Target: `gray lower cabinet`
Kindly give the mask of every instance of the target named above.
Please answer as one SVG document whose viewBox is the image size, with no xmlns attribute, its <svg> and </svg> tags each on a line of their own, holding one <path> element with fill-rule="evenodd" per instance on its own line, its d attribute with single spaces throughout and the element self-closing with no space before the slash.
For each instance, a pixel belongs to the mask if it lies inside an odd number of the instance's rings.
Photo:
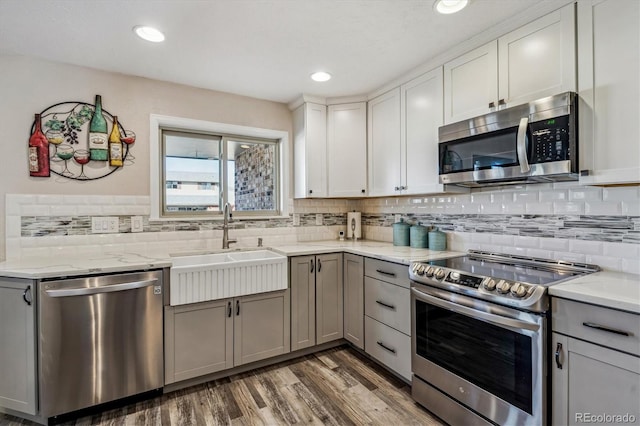
<svg viewBox="0 0 640 426">
<path fill-rule="evenodd" d="M 285 290 L 240 297 L 186 305 L 165 307 L 165 385 L 197 377 L 290 352 L 290 309 L 289 290 Z"/>
<path fill-rule="evenodd" d="M 375 359 L 407 380 L 411 381 L 411 351 L 410 300 L 408 266 L 365 257 L 364 276 L 365 351 Z"/>
<path fill-rule="evenodd" d="M 343 276 L 342 253 L 331 253 L 314 256 L 298 256 L 290 258 L 291 317 L 291 350 L 297 350 L 339 339 L 343 337 Z"/>
<path fill-rule="evenodd" d="M 552 402 L 552 425 L 569 425 L 589 423 L 634 423 L 640 419 L 640 346 L 640 315 L 577 302 L 554 298 L 552 302 Z M 595 416 L 611 416 L 600 419 Z"/>
<path fill-rule="evenodd" d="M 344 254 L 344 258 L 343 262 L 344 268 L 344 338 L 360 349 L 364 349 L 364 257 L 351 254 Z"/>
<path fill-rule="evenodd" d="M 36 293 L 33 281 L 5 278 L 0 278 L 0 335 L 0 407 L 25 413 L 35 415 L 37 410 L 36 362 L 36 343 L 35 301 Z"/>
</svg>

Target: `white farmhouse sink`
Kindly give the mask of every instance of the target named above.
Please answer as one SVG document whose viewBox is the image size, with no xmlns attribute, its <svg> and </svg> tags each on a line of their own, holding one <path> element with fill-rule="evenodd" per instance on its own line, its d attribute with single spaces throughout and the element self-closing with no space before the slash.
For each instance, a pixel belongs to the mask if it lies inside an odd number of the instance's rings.
<svg viewBox="0 0 640 426">
<path fill-rule="evenodd" d="M 287 257 L 268 250 L 254 250 L 173 257 L 170 277 L 170 305 L 177 305 L 200 302 L 285 289 L 288 287 L 286 266 L 287 262 Z"/>
</svg>

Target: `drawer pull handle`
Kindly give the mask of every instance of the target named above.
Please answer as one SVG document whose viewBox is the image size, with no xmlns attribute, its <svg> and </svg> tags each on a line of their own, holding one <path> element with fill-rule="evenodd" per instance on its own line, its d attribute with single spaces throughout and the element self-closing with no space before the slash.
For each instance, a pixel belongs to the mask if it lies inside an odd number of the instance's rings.
<svg viewBox="0 0 640 426">
<path fill-rule="evenodd" d="M 557 343 L 555 354 L 555 361 L 558 369 L 562 369 L 563 368 L 560 358 L 562 348 L 562 344 L 561 343 Z"/>
<path fill-rule="evenodd" d="M 387 308 L 394 310 L 396 310 L 396 307 L 393 305 L 388 304 L 379 300 L 376 300 L 376 303 Z"/>
<path fill-rule="evenodd" d="M 232 305 L 230 300 L 228 303 L 228 317 L 230 318 L 232 315 Z"/>
<path fill-rule="evenodd" d="M 396 274 L 391 272 L 383 271 L 385 270 L 376 269 L 376 273 L 377 272 L 384 275 L 392 277 L 396 277 Z"/>
<path fill-rule="evenodd" d="M 633 335 L 632 333 L 622 330 L 612 328 L 594 323 L 587 322 L 583 322 L 583 325 L 587 327 L 596 329 L 620 335 L 629 337 Z"/>
<path fill-rule="evenodd" d="M 379 341 L 375 342 L 384 349 L 394 354 L 396 354 L 396 350 L 392 348 L 389 347 L 383 343 Z"/>
<path fill-rule="evenodd" d="M 31 290 L 31 286 L 27 286 L 23 293 L 23 299 L 26 304 L 27 302 L 27 305 L 31 306 L 32 302 Z"/>
</svg>

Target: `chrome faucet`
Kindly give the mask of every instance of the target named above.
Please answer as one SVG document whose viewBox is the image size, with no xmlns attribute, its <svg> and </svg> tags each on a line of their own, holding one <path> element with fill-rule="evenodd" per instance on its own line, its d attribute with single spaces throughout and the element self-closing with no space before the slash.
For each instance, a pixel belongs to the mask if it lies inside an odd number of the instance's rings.
<svg viewBox="0 0 640 426">
<path fill-rule="evenodd" d="M 230 205 L 227 201 L 224 206 L 223 211 L 223 230 L 222 249 L 229 249 L 229 245 L 232 243 L 236 243 L 238 241 L 235 239 L 230 239 L 228 234 L 230 217 L 231 216 L 230 209 Z"/>
</svg>

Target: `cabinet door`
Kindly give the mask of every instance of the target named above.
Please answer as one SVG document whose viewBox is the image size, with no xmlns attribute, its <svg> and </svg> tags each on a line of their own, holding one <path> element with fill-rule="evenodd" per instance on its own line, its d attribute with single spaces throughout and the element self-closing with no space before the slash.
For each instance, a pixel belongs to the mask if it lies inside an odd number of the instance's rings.
<svg viewBox="0 0 640 426">
<path fill-rule="evenodd" d="M 36 364 L 35 337 L 35 319 L 36 293 L 33 281 L 4 278 L 0 278 L 0 406 L 9 409 L 33 415 L 36 415 Z"/>
<path fill-rule="evenodd" d="M 317 345 L 341 338 L 343 337 L 343 283 L 342 254 L 328 254 L 316 256 L 316 337 Z"/>
<path fill-rule="evenodd" d="M 593 415 L 626 415 L 640 419 L 640 410 L 638 402 L 640 398 L 640 358 L 556 333 L 553 333 L 552 340 L 553 358 L 558 351 L 558 359 L 552 362 L 552 423 L 558 425 L 567 425 L 582 424 L 591 422 L 584 416 Z M 624 420 L 612 420 L 605 423 L 622 423 Z"/>
<path fill-rule="evenodd" d="M 208 374 L 233 367 L 233 312 L 232 299 L 226 299 L 208 302 L 185 305 L 175 307 L 165 306 L 165 384 L 172 383 Z"/>
<path fill-rule="evenodd" d="M 294 135 L 294 179 L 294 194 L 295 198 L 316 197 L 322 197 L 326 196 L 327 187 L 326 174 L 326 106 L 312 103 L 305 103 L 293 113 Z"/>
<path fill-rule="evenodd" d="M 366 102 L 339 105 L 332 105 L 328 107 L 327 135 L 327 165 L 328 197 L 349 197 L 366 195 L 367 167 L 366 110 Z"/>
<path fill-rule="evenodd" d="M 396 88 L 368 102 L 368 141 L 367 145 L 368 151 L 368 192 L 369 196 L 399 195 L 401 183 L 401 154 L 400 129 L 401 125 L 400 118 L 400 88 Z"/>
<path fill-rule="evenodd" d="M 290 257 L 290 278 L 291 300 L 291 350 L 296 350 L 316 345 L 316 329 L 315 314 L 316 296 L 315 273 L 315 256 Z"/>
<path fill-rule="evenodd" d="M 252 295 L 234 299 L 234 365 L 236 366 L 268 358 L 290 352 L 290 295 L 289 290 Z"/>
<path fill-rule="evenodd" d="M 401 86 L 401 116 L 403 117 L 401 137 L 403 150 L 402 155 L 404 168 L 403 177 L 403 194 L 420 194 L 443 191 L 443 185 L 439 184 L 438 155 L 438 127 L 443 124 L 443 73 L 441 67 L 407 83 Z"/>
<path fill-rule="evenodd" d="M 640 3 L 636 0 L 592 0 L 578 2 L 578 59 L 579 71 L 578 90 L 582 103 L 579 110 L 580 136 L 580 169 L 589 170 L 589 176 L 580 176 L 580 182 L 586 184 L 619 184 L 640 182 L 640 128 L 637 121 L 640 116 L 640 27 Z"/>
<path fill-rule="evenodd" d="M 490 112 L 490 102 L 495 104 L 498 98 L 498 76 L 497 41 L 493 41 L 485 45 L 459 57 L 449 62 L 444 65 L 444 123 L 448 124 Z"/>
<path fill-rule="evenodd" d="M 570 4 L 562 9 L 545 16 L 498 39 L 499 80 L 499 104 L 506 107 L 524 103 L 563 92 L 576 90 L 575 23 L 574 5 Z"/>
<path fill-rule="evenodd" d="M 344 338 L 360 349 L 364 349 L 364 260 L 362 256 L 348 254 L 344 254 Z"/>
</svg>

